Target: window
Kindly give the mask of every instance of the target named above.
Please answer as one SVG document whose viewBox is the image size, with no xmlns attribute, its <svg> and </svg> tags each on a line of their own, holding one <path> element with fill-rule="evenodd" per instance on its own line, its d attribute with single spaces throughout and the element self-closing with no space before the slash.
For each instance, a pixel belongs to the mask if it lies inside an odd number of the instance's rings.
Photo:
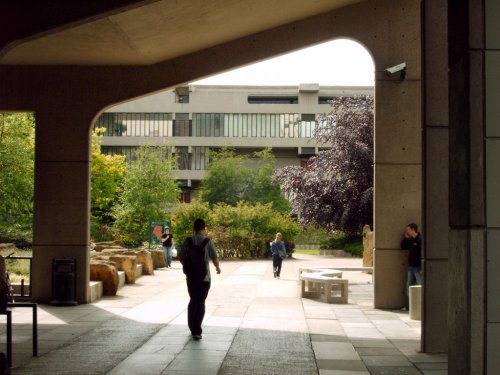
<svg viewBox="0 0 500 375">
<path fill-rule="evenodd" d="M 101 146 L 101 150 L 102 154 L 109 155 L 123 155 L 127 158 L 124 160 L 128 163 L 135 159 L 135 154 L 137 147 L 135 146 Z"/>
<path fill-rule="evenodd" d="M 191 203 L 191 190 L 182 190 L 179 199 L 180 201 L 186 203 Z"/>
<path fill-rule="evenodd" d="M 188 147 L 177 147 L 176 146 L 175 151 L 177 162 L 177 169 L 180 170 L 190 170 L 191 168 L 191 164 L 190 162 L 191 156 L 188 152 Z"/>
<path fill-rule="evenodd" d="M 302 147 L 301 150 L 301 155 L 315 155 L 315 148 L 313 147 Z"/>
<path fill-rule="evenodd" d="M 333 97 L 321 96 L 319 96 L 318 99 L 318 104 L 332 104 L 330 103 L 333 99 Z"/>
<path fill-rule="evenodd" d="M 207 113 L 193 113 L 193 118 L 192 122 L 193 132 L 194 136 L 199 137 L 219 137 L 224 136 L 223 131 L 223 127 L 224 115 L 217 113 L 213 114 Z"/>
<path fill-rule="evenodd" d="M 313 138 L 316 127 L 316 119 L 315 121 L 316 115 L 314 114 L 302 114 L 301 117 L 300 127 L 299 131 L 300 133 L 300 137 L 305 138 Z"/>
<path fill-rule="evenodd" d="M 298 96 L 248 96 L 248 103 L 251 104 L 298 104 Z"/>
<path fill-rule="evenodd" d="M 183 86 L 175 88 L 175 102 L 178 103 L 189 103 L 189 87 L 187 86 Z"/>
<path fill-rule="evenodd" d="M 192 152 L 191 169 L 194 170 L 205 170 L 208 168 L 209 158 L 209 147 L 205 147 L 201 146 L 200 147 L 196 146 L 197 147 L 192 147 Z"/>
<path fill-rule="evenodd" d="M 177 97 L 177 103 L 189 103 L 189 95 L 180 95 L 178 96 Z"/>
<path fill-rule="evenodd" d="M 165 137 L 169 136 L 169 127 L 172 122 L 172 113 L 103 113 L 97 120 L 93 127 L 96 128 L 104 127 L 106 129 L 104 135 L 107 136 L 129 136 L 152 137 Z"/>
<path fill-rule="evenodd" d="M 191 123 L 189 119 L 189 114 L 187 113 L 177 113 L 175 117 L 176 117 L 173 123 L 173 136 L 177 136 L 188 137 L 191 135 Z"/>
</svg>

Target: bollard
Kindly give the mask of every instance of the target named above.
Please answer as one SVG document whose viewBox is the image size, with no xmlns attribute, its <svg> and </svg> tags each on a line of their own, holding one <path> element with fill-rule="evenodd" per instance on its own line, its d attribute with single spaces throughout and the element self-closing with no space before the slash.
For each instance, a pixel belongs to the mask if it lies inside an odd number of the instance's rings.
<svg viewBox="0 0 500 375">
<path fill-rule="evenodd" d="M 415 320 L 421 320 L 421 292 L 422 288 L 419 284 L 414 286 L 410 286 L 409 297 L 409 315 L 410 319 Z"/>
</svg>

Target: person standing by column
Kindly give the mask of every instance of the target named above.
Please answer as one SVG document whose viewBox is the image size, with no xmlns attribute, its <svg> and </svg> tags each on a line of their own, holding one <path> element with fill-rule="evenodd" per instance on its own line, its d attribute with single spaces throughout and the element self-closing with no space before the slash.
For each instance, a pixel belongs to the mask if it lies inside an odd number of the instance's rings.
<svg viewBox="0 0 500 375">
<path fill-rule="evenodd" d="M 194 222 L 194 235 L 185 239 L 179 253 L 179 258 L 183 266 L 183 270 L 186 275 L 187 288 L 190 297 L 190 301 L 188 305 L 188 325 L 194 340 L 200 340 L 202 337 L 202 323 L 205 313 L 205 303 L 211 284 L 211 279 L 209 263 L 209 259 L 211 259 L 216 269 L 218 275 L 221 271 L 215 247 L 212 240 L 206 236 L 206 225 L 204 219 L 196 219 Z"/>
<path fill-rule="evenodd" d="M 175 245 L 174 239 L 172 234 L 170 234 L 170 229 L 167 225 L 164 230 L 164 233 L 161 238 L 162 244 L 163 249 L 165 253 L 167 268 L 171 268 L 172 260 L 172 249 Z"/>
<path fill-rule="evenodd" d="M 409 306 L 409 290 L 411 285 L 422 285 L 421 266 L 421 236 L 418 230 L 418 226 L 414 223 L 409 223 L 405 231 L 404 236 L 401 242 L 401 249 L 409 250 L 408 255 L 408 265 L 406 289 L 406 298 L 405 305 L 403 309 L 407 310 Z"/>
<path fill-rule="evenodd" d="M 281 271 L 283 259 L 287 256 L 285 245 L 283 241 L 282 242 L 282 237 L 281 233 L 277 233 L 274 241 L 270 242 L 270 250 L 272 254 L 273 267 L 273 271 L 274 277 L 279 279 Z"/>
</svg>

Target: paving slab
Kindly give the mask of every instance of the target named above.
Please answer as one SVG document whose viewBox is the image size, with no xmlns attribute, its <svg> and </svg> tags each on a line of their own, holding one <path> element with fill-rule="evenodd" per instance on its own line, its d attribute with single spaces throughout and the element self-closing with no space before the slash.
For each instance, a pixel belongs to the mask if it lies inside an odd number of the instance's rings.
<svg viewBox="0 0 500 375">
<path fill-rule="evenodd" d="M 410 320 L 407 312 L 373 309 L 373 276 L 360 272 L 344 272 L 344 278 L 349 278 L 349 303 L 342 305 L 325 303 L 318 299 L 301 299 L 298 269 L 316 264 L 322 267 L 356 267 L 361 265 L 361 258 L 324 258 L 298 254 L 294 259 L 287 259 L 283 264 L 282 279 L 273 278 L 271 260 L 221 261 L 222 274 L 214 276 L 207 301 L 202 340 L 192 341 L 187 326 L 186 309 L 188 301 L 185 279 L 178 261 L 172 268 L 155 270 L 155 276 L 141 276 L 134 285 L 126 285 L 113 297 L 106 297 L 91 304 L 72 307 L 39 306 L 39 358 L 31 357 L 31 315 L 21 311 L 14 311 L 14 341 L 12 374 L 69 374 L 73 375 L 106 374 L 230 375 L 234 374 L 313 375 L 422 374 L 443 375 L 447 368 L 447 356 L 420 353 L 420 322 Z M 5 324 L 0 326 L 0 344 L 5 343 Z"/>
</svg>

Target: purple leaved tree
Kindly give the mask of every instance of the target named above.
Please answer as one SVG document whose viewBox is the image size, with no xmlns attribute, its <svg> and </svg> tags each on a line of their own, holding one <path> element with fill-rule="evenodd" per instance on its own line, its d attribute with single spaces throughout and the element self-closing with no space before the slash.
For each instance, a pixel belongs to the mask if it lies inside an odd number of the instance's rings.
<svg viewBox="0 0 500 375">
<path fill-rule="evenodd" d="M 275 180 L 280 183 L 282 191 L 290 198 L 293 212 L 298 215 L 300 223 L 314 225 L 332 230 L 342 230 L 352 233 L 359 231 L 366 224 L 372 225 L 373 199 L 373 143 L 374 101 L 372 96 L 344 97 L 332 99 L 332 112 L 318 116 L 315 137 L 322 145 L 332 148 L 320 152 L 309 159 L 306 166 L 291 166 L 276 170 Z"/>
</svg>

